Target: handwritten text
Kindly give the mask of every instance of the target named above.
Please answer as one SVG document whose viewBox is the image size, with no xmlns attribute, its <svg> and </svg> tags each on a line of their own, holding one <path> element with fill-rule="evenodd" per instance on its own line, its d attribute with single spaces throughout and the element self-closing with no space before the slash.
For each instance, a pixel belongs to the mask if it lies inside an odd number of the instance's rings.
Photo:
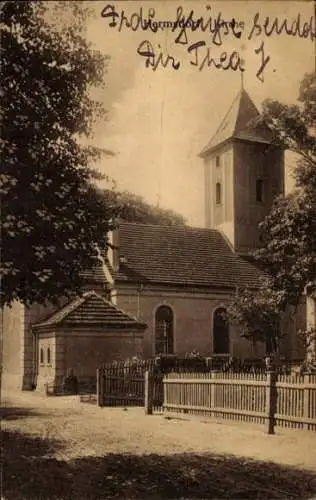
<svg viewBox="0 0 316 500">
<path fill-rule="evenodd" d="M 204 16 L 197 16 L 192 8 L 187 14 L 182 6 L 177 6 L 174 18 L 169 20 L 161 20 L 157 18 L 155 8 L 141 8 L 129 14 L 124 10 L 117 10 L 115 5 L 108 4 L 101 10 L 101 17 L 107 22 L 106 26 L 120 32 L 124 30 L 137 31 L 146 31 L 155 34 L 159 31 L 169 30 L 174 36 L 173 43 L 177 46 L 183 47 L 187 63 L 201 71 L 206 68 L 211 69 L 245 72 L 246 68 L 246 62 L 241 56 L 236 47 L 230 51 L 221 50 L 220 55 L 213 50 L 222 46 L 228 38 L 236 44 L 245 40 L 257 40 L 257 45 L 252 49 L 257 59 L 256 77 L 264 83 L 265 72 L 271 61 L 271 55 L 267 53 L 265 42 L 266 38 L 277 36 L 291 36 L 311 41 L 315 41 L 315 20 L 313 16 L 304 21 L 299 12 L 294 19 L 262 16 L 259 12 L 255 13 L 251 22 L 247 25 L 241 20 L 233 18 L 226 20 L 221 12 L 214 15 L 210 6 L 206 6 Z M 181 54 L 176 57 L 161 47 L 158 43 L 154 43 L 147 37 L 138 45 L 137 52 L 144 60 L 146 68 L 151 68 L 154 72 L 159 68 L 169 68 L 177 71 L 182 67 Z M 195 32 L 202 34 L 201 40 L 191 39 L 191 35 Z"/>
</svg>

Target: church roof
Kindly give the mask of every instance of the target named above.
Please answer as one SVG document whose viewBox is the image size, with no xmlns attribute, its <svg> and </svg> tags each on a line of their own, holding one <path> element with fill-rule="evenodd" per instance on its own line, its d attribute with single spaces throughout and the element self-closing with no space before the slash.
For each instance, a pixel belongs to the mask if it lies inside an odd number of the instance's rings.
<svg viewBox="0 0 316 500">
<path fill-rule="evenodd" d="M 121 329 L 145 329 L 146 325 L 117 307 L 112 303 L 108 301 L 93 291 L 90 291 L 83 294 L 82 296 L 75 299 L 60 309 L 47 319 L 33 326 L 33 327 L 38 328 L 53 326 L 66 326 L 70 325 L 85 326 L 101 326 L 108 330 Z"/>
<path fill-rule="evenodd" d="M 255 126 L 253 122 L 256 118 L 260 117 L 260 113 L 246 91 L 243 88 L 237 95 L 233 101 L 229 109 L 217 130 L 212 138 L 205 148 L 202 151 L 199 156 L 204 156 L 223 143 L 231 139 L 237 139 L 270 144 L 272 141 L 272 135 L 267 126 L 261 125 Z"/>
<path fill-rule="evenodd" d="M 141 283 L 148 282 L 183 286 L 181 285 L 201 286 L 211 288 L 259 287 L 262 274 L 257 267 L 235 253 L 226 239 L 219 231 L 212 229 L 203 229 L 190 227 L 149 225 L 133 223 L 121 223 L 119 227 L 119 247 L 120 265 L 115 277 L 116 280 L 130 281 Z"/>
</svg>

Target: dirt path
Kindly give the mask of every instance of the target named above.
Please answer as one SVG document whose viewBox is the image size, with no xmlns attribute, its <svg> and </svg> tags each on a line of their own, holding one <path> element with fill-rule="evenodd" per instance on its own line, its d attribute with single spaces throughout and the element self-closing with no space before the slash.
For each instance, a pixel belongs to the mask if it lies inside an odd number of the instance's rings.
<svg viewBox="0 0 316 500">
<path fill-rule="evenodd" d="M 167 419 L 160 416 L 145 416 L 142 409 L 99 408 L 93 405 L 79 403 L 78 398 L 46 398 L 33 393 L 7 394 L 2 429 L 9 440 L 14 469 L 9 467 L 9 473 L 15 477 L 14 468 L 28 464 L 32 458 L 36 463 L 36 473 L 32 484 L 37 486 L 37 490 L 21 488 L 25 496 L 19 496 L 11 476 L 7 478 L 8 498 L 144 498 L 248 498 L 311 498 L 316 495 L 316 433 L 285 430 L 274 436 L 267 436 L 259 426 L 219 424 L 209 421 Z M 48 496 L 42 476 L 39 481 L 39 473 L 44 474 L 53 466 L 53 475 L 60 474 L 66 490 L 58 490 L 58 496 Z M 24 459 L 12 452 L 12 445 L 16 450 L 23 448 Z"/>
</svg>

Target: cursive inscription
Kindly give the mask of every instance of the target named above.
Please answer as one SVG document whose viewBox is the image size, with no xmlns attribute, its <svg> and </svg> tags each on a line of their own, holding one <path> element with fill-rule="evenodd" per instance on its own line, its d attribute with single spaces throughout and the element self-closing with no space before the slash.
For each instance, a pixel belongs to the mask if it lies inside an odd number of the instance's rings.
<svg viewBox="0 0 316 500">
<path fill-rule="evenodd" d="M 275 35 L 279 36 L 283 34 L 301 38 L 310 38 L 311 42 L 315 40 L 315 32 L 313 29 L 313 25 L 315 24 L 315 20 L 313 16 L 311 16 L 309 21 L 303 23 L 301 19 L 300 13 L 292 22 L 285 18 L 281 20 L 277 17 L 273 18 L 267 17 L 261 22 L 259 13 L 257 12 L 254 17 L 250 31 L 247 39 L 250 40 L 255 36 L 260 36 L 264 35 L 268 37 Z"/>
<path fill-rule="evenodd" d="M 256 74 L 256 77 L 262 82 L 264 82 L 264 70 L 266 66 L 270 60 L 270 56 L 265 56 L 264 44 L 263 40 L 259 48 L 255 49 L 255 53 L 261 56 L 261 64 Z"/>
<path fill-rule="evenodd" d="M 224 70 L 230 70 L 243 72 L 245 70 L 244 66 L 244 62 L 241 58 L 238 52 L 234 51 L 230 54 L 227 54 L 224 50 L 218 58 L 211 55 L 211 51 L 210 47 L 206 47 L 206 43 L 204 41 L 200 41 L 189 46 L 187 50 L 189 54 L 192 54 L 192 58 L 190 62 L 191 65 L 198 67 L 199 71 L 203 70 L 205 67 Z"/>
<path fill-rule="evenodd" d="M 174 57 L 168 54 L 164 54 L 161 50 L 161 47 L 158 43 L 158 53 L 156 53 L 154 47 L 148 40 L 144 40 L 139 46 L 137 50 L 137 53 L 145 58 L 145 67 L 151 67 L 154 72 L 160 66 L 164 68 L 170 65 L 172 69 L 177 70 L 180 68 L 180 62 L 176 61 Z"/>
<path fill-rule="evenodd" d="M 214 49 L 222 47 L 228 37 L 234 43 L 254 40 L 258 40 L 257 46 L 252 49 L 257 57 L 256 77 L 262 82 L 264 82 L 265 73 L 271 61 L 271 57 L 267 52 L 265 46 L 265 38 L 275 36 L 291 36 L 311 41 L 315 41 L 315 17 L 313 16 L 304 21 L 300 13 L 293 19 L 263 16 L 258 12 L 254 15 L 250 23 L 246 25 L 243 20 L 237 20 L 233 17 L 226 21 L 221 12 L 214 15 L 210 6 L 206 6 L 204 15 L 198 17 L 192 9 L 186 12 L 182 6 L 177 6 L 174 18 L 169 20 L 157 20 L 155 8 L 151 7 L 147 9 L 142 7 L 130 13 L 117 9 L 114 4 L 106 4 L 101 11 L 101 15 L 107 26 L 120 32 L 124 30 L 150 32 L 155 35 L 159 30 L 169 30 L 174 36 L 173 42 L 184 49 L 183 53 L 191 66 L 195 67 L 200 71 L 207 69 L 244 72 L 246 68 L 246 62 L 240 55 L 237 48 L 233 46 L 231 52 L 220 49 L 222 53 L 218 54 Z M 145 40 L 138 45 L 137 50 L 138 55 L 144 59 L 145 67 L 153 70 L 169 68 L 178 71 L 184 64 L 165 50 L 164 52 L 160 45 L 149 40 L 147 35 Z M 204 35 L 192 41 L 191 36 L 194 31 Z"/>
<path fill-rule="evenodd" d="M 198 30 L 210 36 L 211 41 L 214 45 L 221 46 L 223 42 L 223 37 L 231 35 L 240 40 L 244 26 L 244 22 L 237 22 L 234 18 L 230 21 L 225 21 L 222 16 L 221 12 L 215 17 L 208 15 L 205 20 L 203 16 L 196 18 L 194 16 L 194 10 L 191 10 L 188 16 L 184 15 L 182 7 L 177 7 L 176 19 L 173 25 L 172 32 L 178 32 L 175 42 L 179 44 L 187 45 L 189 41 L 188 38 L 188 30 L 193 32 Z M 207 5 L 206 9 L 211 12 L 211 7 Z"/>
<path fill-rule="evenodd" d="M 154 21 L 155 17 L 155 9 L 151 8 L 148 10 L 147 19 L 144 15 L 143 8 L 141 7 L 138 12 L 133 12 L 130 16 L 126 15 L 125 11 L 123 9 L 120 13 L 116 11 L 115 6 L 108 4 L 102 9 L 101 14 L 101 18 L 109 20 L 109 28 L 116 28 L 120 32 L 125 28 L 134 31 L 141 30 L 145 31 L 150 30 L 155 33 L 159 28 L 158 24 Z"/>
</svg>

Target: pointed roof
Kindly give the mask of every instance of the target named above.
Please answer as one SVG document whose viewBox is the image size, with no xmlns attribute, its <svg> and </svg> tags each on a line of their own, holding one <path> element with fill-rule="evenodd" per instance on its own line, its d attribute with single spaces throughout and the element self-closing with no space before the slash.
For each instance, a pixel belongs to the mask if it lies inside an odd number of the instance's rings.
<svg viewBox="0 0 316 500">
<path fill-rule="evenodd" d="M 105 330 L 124 329 L 145 329 L 147 325 L 138 321 L 138 320 L 117 307 L 112 303 L 108 301 L 93 291 L 90 291 L 85 293 L 80 297 L 73 300 L 65 306 L 60 309 L 44 321 L 33 326 L 35 329 L 52 326 L 67 326 L 71 325 L 84 326 L 102 326 Z"/>
<path fill-rule="evenodd" d="M 272 135 L 268 127 L 263 125 L 259 126 L 254 126 L 253 122 L 256 118 L 260 117 L 260 113 L 246 91 L 242 88 L 233 101 L 229 109 L 213 137 L 207 145 L 198 156 L 203 157 L 221 144 L 231 139 L 237 139 L 268 144 L 272 143 Z"/>
</svg>

